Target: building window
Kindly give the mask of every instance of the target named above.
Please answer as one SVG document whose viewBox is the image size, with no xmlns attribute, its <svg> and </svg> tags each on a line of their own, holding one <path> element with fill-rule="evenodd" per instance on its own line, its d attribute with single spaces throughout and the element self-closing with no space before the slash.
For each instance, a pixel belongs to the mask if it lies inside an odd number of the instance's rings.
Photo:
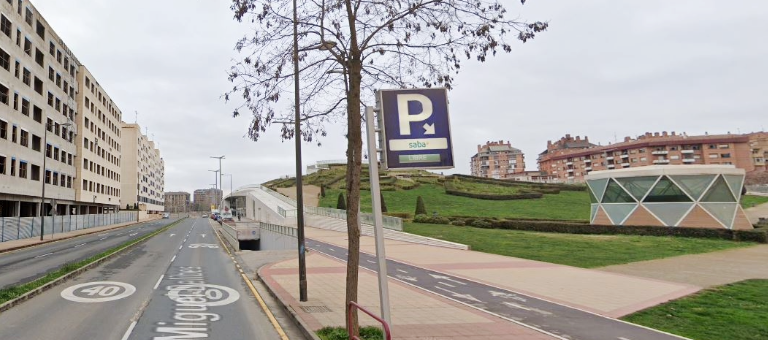
<svg viewBox="0 0 768 340">
<path fill-rule="evenodd" d="M 55 57 L 55 52 L 56 50 L 55 45 L 52 41 L 50 42 L 49 43 L 49 54 L 53 57 Z"/>
<path fill-rule="evenodd" d="M 32 164 L 34 165 L 31 165 L 31 180 L 38 181 L 40 180 L 40 167 L 36 165 Z"/>
<path fill-rule="evenodd" d="M 719 157 L 719 155 L 717 154 L 709 154 L 709 158 L 711 159 L 715 159 Z"/>
<path fill-rule="evenodd" d="M 24 68 L 23 69 L 23 74 L 22 79 L 23 83 L 27 85 L 27 86 L 31 86 L 31 73 L 28 69 Z"/>
<path fill-rule="evenodd" d="M 1 49 L 0 50 L 0 67 L 1 67 L 7 71 L 10 72 L 10 56 L 5 50 Z"/>
<path fill-rule="evenodd" d="M 29 25 L 32 26 L 33 22 L 33 15 L 32 11 L 28 8 L 26 8 L 25 18 L 25 22 Z"/>
<path fill-rule="evenodd" d="M 10 164 L 10 175 L 12 176 L 16 176 L 16 165 L 15 167 L 16 162 L 15 159 L 12 158 Z"/>
<path fill-rule="evenodd" d="M 722 149 L 729 149 L 729 145 L 727 144 L 721 144 L 717 146 L 719 147 L 717 148 Z"/>
<path fill-rule="evenodd" d="M 7 122 L 0 120 L 0 138 L 5 139 L 7 139 Z"/>
<path fill-rule="evenodd" d="M 24 130 L 20 130 L 20 145 L 27 147 L 29 146 L 29 134 L 28 132 Z"/>
<path fill-rule="evenodd" d="M 0 22 L 0 29 L 4 34 L 10 38 L 11 38 L 12 30 L 12 25 L 11 21 L 6 18 L 5 15 L 1 15 Z"/>
<path fill-rule="evenodd" d="M 58 185 L 58 173 L 56 173 L 54 172 L 52 176 L 53 185 Z"/>
<path fill-rule="evenodd" d="M 0 85 L 0 102 L 1 102 L 6 105 L 9 105 L 9 98 L 10 94 L 9 92 L 9 88 L 1 84 Z"/>
<path fill-rule="evenodd" d="M 42 67 L 44 67 L 44 54 L 43 52 L 36 48 L 35 55 L 35 60 L 38 65 Z"/>
<path fill-rule="evenodd" d="M 25 37 L 24 44 L 24 51 L 27 55 L 32 56 L 32 48 L 31 41 Z"/>
<path fill-rule="evenodd" d="M 44 41 L 45 39 L 45 29 L 44 24 L 43 26 L 39 20 L 38 20 L 36 24 L 36 32 L 40 38 L 41 37 Z"/>
<path fill-rule="evenodd" d="M 19 164 L 19 178 L 27 178 L 27 174 L 28 166 L 26 162 L 20 161 Z"/>
<path fill-rule="evenodd" d="M 32 149 L 39 152 L 41 148 L 41 138 L 35 135 L 32 135 Z"/>
<path fill-rule="evenodd" d="M 0 156 L 0 174 L 6 174 L 6 157 L 2 156 Z"/>
<path fill-rule="evenodd" d="M 34 79 L 34 89 L 38 94 L 43 95 L 43 81 L 36 77 Z"/>
<path fill-rule="evenodd" d="M 723 153 L 725 154 L 720 154 L 720 158 L 731 158 L 731 154 L 729 153 Z"/>
<path fill-rule="evenodd" d="M 11 142 L 16 143 L 17 143 L 17 128 L 18 127 L 14 126 L 12 128 L 12 133 Z"/>
<path fill-rule="evenodd" d="M 51 158 L 52 156 L 52 145 L 48 144 L 46 146 L 46 157 Z"/>
</svg>

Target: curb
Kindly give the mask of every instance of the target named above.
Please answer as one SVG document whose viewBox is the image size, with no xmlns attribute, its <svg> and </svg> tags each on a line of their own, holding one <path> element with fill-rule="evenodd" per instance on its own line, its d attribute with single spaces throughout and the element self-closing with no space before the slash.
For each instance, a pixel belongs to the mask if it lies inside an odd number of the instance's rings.
<svg viewBox="0 0 768 340">
<path fill-rule="evenodd" d="M 20 249 L 29 248 L 45 244 L 57 242 L 83 236 L 89 235 L 100 232 L 109 231 L 121 228 L 126 227 L 132 226 L 137 224 L 149 222 L 157 220 L 156 219 L 137 222 L 121 226 L 113 227 L 76 235 L 72 235 L 60 238 L 54 239 L 44 240 L 40 242 L 3 249 L 0 249 L 0 254 L 15 251 Z"/>
<path fill-rule="evenodd" d="M 304 322 L 292 308 L 276 293 L 271 285 L 267 282 L 262 279 L 262 275 L 261 273 L 262 269 L 272 264 L 268 264 L 263 266 L 257 270 L 258 280 L 263 283 L 270 295 L 282 305 L 283 309 L 288 313 L 293 320 L 296 325 L 301 329 L 307 339 L 320 340 L 319 336 L 316 335 Z"/>
<path fill-rule="evenodd" d="M 0 313 L 4 312 L 19 304 L 52 288 L 64 282 L 69 279 L 82 273 L 106 261 L 111 259 L 115 256 L 121 254 L 125 251 L 130 249 L 146 241 L 155 236 L 153 235 L 122 249 L 119 250 L 111 254 L 87 264 L 52 281 L 22 295 L 17 298 L 6 302 L 0 305 Z"/>
</svg>

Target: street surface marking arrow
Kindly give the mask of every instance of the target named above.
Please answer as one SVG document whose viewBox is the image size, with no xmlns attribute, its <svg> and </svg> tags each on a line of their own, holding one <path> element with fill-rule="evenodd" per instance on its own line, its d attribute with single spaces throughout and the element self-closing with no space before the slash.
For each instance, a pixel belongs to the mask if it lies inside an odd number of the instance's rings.
<svg viewBox="0 0 768 340">
<path fill-rule="evenodd" d="M 205 238 L 206 234 L 201 234 L 202 237 Z"/>
<path fill-rule="evenodd" d="M 479 300 L 471 295 L 469 294 L 460 294 L 438 286 L 435 286 L 435 288 L 441 290 L 445 291 L 449 293 L 454 297 L 458 298 L 462 298 L 462 299 L 474 301 L 479 303 L 483 303 L 483 301 Z"/>
<path fill-rule="evenodd" d="M 134 236 L 138 234 L 139 233 L 133 233 L 129 234 L 129 236 Z"/>
<path fill-rule="evenodd" d="M 450 287 L 455 288 L 456 286 L 443 282 L 437 282 L 440 284 Z"/>
<path fill-rule="evenodd" d="M 397 271 L 405 274 L 408 274 L 408 272 L 404 270 L 400 269 L 397 269 Z"/>
<path fill-rule="evenodd" d="M 410 276 L 406 276 L 398 274 L 397 273 L 396 277 L 402 280 L 404 280 L 414 282 L 418 281 L 418 279 L 414 277 Z"/>
<path fill-rule="evenodd" d="M 466 283 L 455 280 L 447 276 L 441 275 L 429 274 L 429 275 L 436 279 L 440 279 L 449 281 L 457 283 L 462 285 L 466 285 Z"/>
<path fill-rule="evenodd" d="M 530 307 L 526 307 L 518 304 L 507 302 L 503 302 L 503 304 L 508 306 L 510 307 L 522 309 L 529 311 L 535 312 L 544 315 L 551 315 L 552 313 L 538 309 Z"/>
<path fill-rule="evenodd" d="M 423 126 L 423 127 L 425 131 L 424 135 L 434 135 L 435 133 L 435 129 L 434 124 L 429 124 L 425 123 Z"/>
<path fill-rule="evenodd" d="M 174 233 L 170 234 L 170 237 L 172 237 L 177 234 L 172 234 Z"/>
<path fill-rule="evenodd" d="M 494 297 L 501 297 L 503 298 L 516 300 L 522 302 L 526 302 L 527 300 L 514 294 L 507 293 L 503 292 L 493 291 L 489 291 L 490 294 Z"/>
</svg>

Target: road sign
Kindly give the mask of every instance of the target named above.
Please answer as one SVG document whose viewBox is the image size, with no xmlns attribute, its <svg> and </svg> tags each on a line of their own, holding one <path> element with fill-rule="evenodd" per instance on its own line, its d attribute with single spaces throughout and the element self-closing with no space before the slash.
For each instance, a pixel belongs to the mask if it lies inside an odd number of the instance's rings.
<svg viewBox="0 0 768 340">
<path fill-rule="evenodd" d="M 431 89 L 385 90 L 379 91 L 380 116 L 382 120 L 383 147 L 385 156 L 383 162 L 387 169 L 446 169 L 454 167 L 447 96 L 447 89 L 441 88 Z"/>
</svg>

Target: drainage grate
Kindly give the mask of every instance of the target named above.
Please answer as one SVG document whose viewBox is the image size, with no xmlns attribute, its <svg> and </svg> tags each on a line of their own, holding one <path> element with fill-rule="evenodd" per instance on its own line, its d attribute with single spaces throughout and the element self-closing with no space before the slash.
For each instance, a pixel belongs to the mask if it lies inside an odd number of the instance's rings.
<svg viewBox="0 0 768 340">
<path fill-rule="evenodd" d="M 303 311 L 307 313 L 325 313 L 332 312 L 332 310 L 325 306 L 300 306 Z"/>
</svg>

